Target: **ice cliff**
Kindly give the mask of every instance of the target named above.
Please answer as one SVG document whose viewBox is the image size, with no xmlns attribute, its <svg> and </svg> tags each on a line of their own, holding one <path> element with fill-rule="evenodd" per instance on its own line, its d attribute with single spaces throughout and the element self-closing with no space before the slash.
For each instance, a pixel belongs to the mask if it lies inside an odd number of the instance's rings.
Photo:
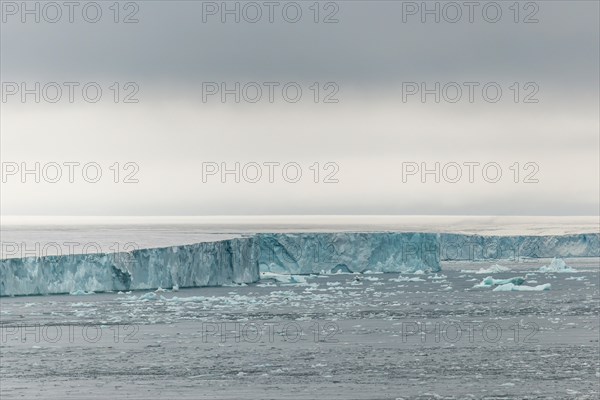
<svg viewBox="0 0 600 400">
<path fill-rule="evenodd" d="M 581 234 L 545 236 L 492 236 L 449 234 L 439 234 L 440 261 L 464 260 L 476 261 L 487 260 L 517 260 L 525 258 L 583 257 L 600 257 L 600 233 L 583 233 Z"/>
<path fill-rule="evenodd" d="M 95 292 L 180 287 L 216 286 L 235 283 L 251 283 L 259 280 L 259 271 L 295 274 L 350 272 L 413 272 L 419 270 L 440 271 L 440 261 L 453 260 L 518 260 L 522 258 L 581 257 L 600 257 L 600 234 L 585 234 L 558 236 L 488 236 L 449 234 L 386 232 L 359 233 L 343 232 L 338 233 L 263 233 L 235 239 L 162 248 L 143 249 L 125 253 L 54 256 L 6 259 L 0 261 L 0 296 L 69 293 L 77 291 Z"/>
<path fill-rule="evenodd" d="M 163 248 L 143 249 L 125 253 L 74 255 L 54 256 L 8 259 L 0 261 L 0 296 L 69 293 L 77 291 L 96 292 L 145 289 L 170 288 L 176 285 L 183 287 L 216 286 L 233 283 L 246 283 L 258 281 L 259 277 L 256 252 L 258 248 L 254 237 L 211 242 L 205 242 L 196 244 Z"/>
<path fill-rule="evenodd" d="M 259 260 L 260 270 L 269 272 L 298 274 L 348 272 L 413 272 L 417 270 L 440 271 L 438 244 L 438 235 L 429 233 L 418 233 L 374 232 L 372 233 L 311 233 L 291 234 L 287 233 L 269 234 L 260 234 L 260 256 Z"/>
</svg>

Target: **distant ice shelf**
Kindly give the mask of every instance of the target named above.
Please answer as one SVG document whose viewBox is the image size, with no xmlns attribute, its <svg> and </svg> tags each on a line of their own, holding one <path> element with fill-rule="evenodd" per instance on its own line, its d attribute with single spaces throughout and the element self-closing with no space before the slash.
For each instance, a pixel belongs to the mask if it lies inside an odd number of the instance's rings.
<svg viewBox="0 0 600 400">
<path fill-rule="evenodd" d="M 558 236 L 497 236 L 396 232 L 358 232 L 304 233 L 268 233 L 248 234 L 238 238 L 168 247 L 142 249 L 129 252 L 69 255 L 4 259 L 0 261 L 0 296 L 118 291 L 165 288 L 215 286 L 257 282 L 261 272 L 298 275 L 309 274 L 385 272 L 404 273 L 423 271 L 440 272 L 440 261 L 455 260 L 508 260 L 520 258 L 583 257 L 599 257 L 600 235 L 588 233 Z"/>
<path fill-rule="evenodd" d="M 256 282 L 259 276 L 257 258 L 253 252 L 257 252 L 256 238 L 251 237 L 163 248 L 141 249 L 126 253 L 71 255 L 8 259 L 0 261 L 0 296 L 95 292 L 184 287 L 219 286 L 226 284 Z"/>
</svg>

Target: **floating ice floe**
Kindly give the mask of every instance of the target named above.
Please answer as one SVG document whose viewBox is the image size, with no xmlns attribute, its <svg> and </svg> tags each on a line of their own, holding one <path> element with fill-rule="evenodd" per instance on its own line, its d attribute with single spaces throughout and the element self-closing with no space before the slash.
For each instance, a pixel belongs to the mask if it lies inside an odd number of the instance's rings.
<svg viewBox="0 0 600 400">
<path fill-rule="evenodd" d="M 444 280 L 448 277 L 447 276 L 442 274 L 443 275 L 434 274 L 436 275 L 429 276 L 426 278 L 433 280 Z"/>
<path fill-rule="evenodd" d="M 169 299 L 165 298 L 161 296 L 161 300 L 162 300 L 169 303 L 174 303 L 178 304 L 185 303 L 198 303 L 208 301 L 210 300 L 206 297 L 202 296 L 193 296 L 180 298 L 180 297 L 175 296 Z"/>
<path fill-rule="evenodd" d="M 256 285 L 258 287 L 276 287 L 277 285 L 271 282 L 264 282 Z"/>
<path fill-rule="evenodd" d="M 279 274 L 271 272 L 265 272 L 260 272 L 261 279 L 272 279 L 276 281 L 281 283 L 294 284 L 302 284 L 306 283 L 306 277 L 299 275 L 295 275 Z"/>
<path fill-rule="evenodd" d="M 149 292 L 149 293 L 144 294 L 139 297 L 139 300 L 157 300 L 158 298 L 157 294 L 153 292 Z M 133 297 L 135 297 L 134 295 Z"/>
<path fill-rule="evenodd" d="M 400 276 L 397 278 L 393 278 L 389 279 L 389 281 L 394 282 L 425 282 L 425 280 L 417 277 L 411 277 L 413 278 Z"/>
<path fill-rule="evenodd" d="M 87 292 L 83 290 L 75 290 L 70 293 L 70 295 L 78 296 L 83 295 L 90 295 L 96 293 L 92 291 Z"/>
<path fill-rule="evenodd" d="M 370 281 L 379 281 L 379 278 L 373 277 L 369 277 L 368 276 L 364 277 L 365 280 Z"/>
<path fill-rule="evenodd" d="M 509 271 L 510 269 L 506 267 L 502 266 L 498 264 L 494 264 L 488 268 L 481 268 L 477 271 L 460 271 L 463 272 L 470 272 L 478 274 L 485 274 L 500 273 Z"/>
<path fill-rule="evenodd" d="M 572 268 L 567 266 L 563 259 L 559 258 L 554 258 L 549 265 L 540 267 L 539 272 L 548 273 L 573 273 L 578 272 Z"/>
<path fill-rule="evenodd" d="M 489 276 L 484 279 L 478 284 L 474 285 L 474 288 L 488 288 L 492 286 L 511 284 L 518 286 L 522 285 L 525 281 L 525 279 L 521 277 L 516 277 L 505 279 L 495 279 Z"/>
<path fill-rule="evenodd" d="M 493 291 L 541 291 L 550 290 L 552 284 L 548 283 L 536 286 L 516 285 L 512 283 L 508 283 L 506 284 L 500 285 L 493 289 Z"/>
</svg>

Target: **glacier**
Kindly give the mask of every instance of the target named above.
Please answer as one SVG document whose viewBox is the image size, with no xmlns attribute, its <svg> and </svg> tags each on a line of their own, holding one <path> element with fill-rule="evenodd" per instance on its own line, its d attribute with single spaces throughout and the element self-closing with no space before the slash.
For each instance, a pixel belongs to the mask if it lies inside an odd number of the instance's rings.
<svg viewBox="0 0 600 400">
<path fill-rule="evenodd" d="M 251 237 L 162 248 L 143 249 L 127 252 L 35 257 L 8 259 L 0 261 L 0 296 L 50 294 L 117 291 L 180 287 L 217 286 L 234 283 L 246 283 L 258 281 L 259 277 L 256 252 L 258 248 L 255 243 L 256 238 Z"/>
<path fill-rule="evenodd" d="M 260 255 L 259 262 L 260 270 L 275 273 L 299 274 L 349 272 L 413 272 L 420 270 L 439 271 L 440 267 L 437 234 L 425 233 L 374 232 L 368 233 L 338 232 L 339 233 L 272 233 L 259 235 Z"/>
<path fill-rule="evenodd" d="M 587 233 L 563 235 L 545 235 L 541 236 L 529 235 L 501 236 L 493 236 L 458 234 L 451 234 L 440 234 L 440 260 L 445 261 L 474 261 L 497 260 L 517 260 L 526 258 L 585 257 L 600 257 L 600 233 Z"/>
<path fill-rule="evenodd" d="M 465 260 L 518 260 L 524 258 L 582 257 L 599 257 L 600 234 L 594 233 L 554 236 L 490 236 L 438 233 L 384 232 L 338 232 L 334 233 L 266 233 L 248 234 L 238 238 L 159 248 L 146 248 L 129 252 L 14 258 L 0 260 L 0 296 L 52 294 L 86 292 L 98 292 L 231 285 L 258 282 L 260 273 L 298 275 L 314 274 L 383 272 L 412 273 L 423 271 L 438 272 L 442 261 Z"/>
</svg>

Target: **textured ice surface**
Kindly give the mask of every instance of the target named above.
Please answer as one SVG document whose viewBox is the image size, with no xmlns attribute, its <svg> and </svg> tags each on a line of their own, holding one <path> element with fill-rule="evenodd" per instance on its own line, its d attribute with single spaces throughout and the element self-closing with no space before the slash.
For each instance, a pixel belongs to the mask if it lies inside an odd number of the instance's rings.
<svg viewBox="0 0 600 400">
<path fill-rule="evenodd" d="M 503 291 L 541 291 L 550 290 L 552 284 L 548 283 L 536 286 L 516 285 L 512 283 L 508 283 L 496 287 L 492 290 L 496 292 Z"/>
<path fill-rule="evenodd" d="M 306 283 L 306 277 L 299 275 L 283 274 L 279 274 L 268 272 L 262 271 L 260 275 L 261 280 L 272 280 L 281 283 L 288 283 L 292 284 L 297 283 Z"/>
<path fill-rule="evenodd" d="M 509 268 L 496 264 L 495 264 L 487 268 L 483 267 L 473 273 L 480 274 L 500 273 L 509 271 Z M 464 271 L 467 272 L 472 272 L 470 271 Z"/>
<path fill-rule="evenodd" d="M 395 232 L 337 232 L 332 233 L 263 233 L 225 240 L 161 248 L 144 249 L 123 253 L 35 257 L 5 259 L 0 262 L 0 295 L 24 295 L 137 290 L 162 288 L 215 286 L 256 282 L 259 278 L 259 271 L 292 275 L 379 272 L 413 273 L 421 271 L 440 272 L 440 260 L 512 260 L 524 258 L 567 257 L 597 257 L 599 253 L 599 234 L 589 234 L 554 236 L 492 236 Z M 552 265 L 561 270 L 555 260 Z"/>
<path fill-rule="evenodd" d="M 440 271 L 438 245 L 438 238 L 437 234 L 421 233 L 398 233 L 394 232 L 372 233 L 345 233 L 260 234 L 260 255 L 259 262 L 261 271 L 294 274 L 350 272 L 412 272 L 420 270 Z"/>
<path fill-rule="evenodd" d="M 563 259 L 558 258 L 554 258 L 548 266 L 542 266 L 539 270 L 539 272 L 546 273 L 550 272 L 559 273 L 572 273 L 576 272 L 575 270 L 567 266 Z"/>
<path fill-rule="evenodd" d="M 521 277 L 516 277 L 505 279 L 495 279 L 489 275 L 480 283 L 473 287 L 489 287 L 497 285 L 507 285 L 505 284 L 522 285 L 525 281 L 525 279 Z"/>
<path fill-rule="evenodd" d="M 155 249 L 145 249 L 124 253 L 36 257 L 2 260 L 0 266 L 0 295 L 24 295 L 116 291 L 178 287 L 218 286 L 229 283 L 255 282 L 259 279 L 258 272 L 255 238 L 241 238 L 222 241 Z"/>
<path fill-rule="evenodd" d="M 397 278 L 391 278 L 390 281 L 395 282 L 424 282 L 425 280 L 418 277 L 410 277 L 404 276 L 400 276 Z"/>
<path fill-rule="evenodd" d="M 451 261 L 466 260 L 474 261 L 479 260 L 494 260 L 532 258 L 573 257 L 600 257 L 600 233 L 584 233 L 577 234 L 554 236 L 528 236 L 524 235 L 510 236 L 490 236 L 474 235 L 440 234 L 440 260 L 447 260 Z"/>
</svg>

